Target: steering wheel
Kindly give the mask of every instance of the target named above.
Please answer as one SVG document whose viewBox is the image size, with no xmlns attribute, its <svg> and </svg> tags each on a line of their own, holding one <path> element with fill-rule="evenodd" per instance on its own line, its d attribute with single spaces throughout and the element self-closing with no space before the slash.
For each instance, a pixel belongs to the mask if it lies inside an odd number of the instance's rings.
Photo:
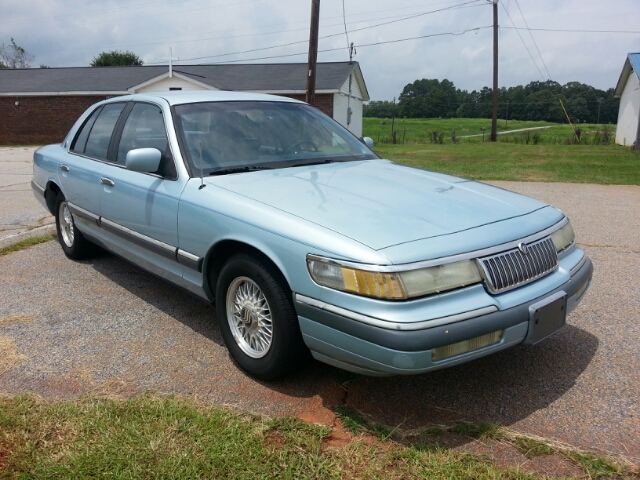
<svg viewBox="0 0 640 480">
<path fill-rule="evenodd" d="M 317 152 L 319 151 L 316 145 L 312 141 L 306 140 L 296 142 L 291 145 L 284 150 L 284 153 L 288 154 L 289 153 L 296 153 L 298 150 L 303 151 L 308 151 Z M 311 147 L 309 148 L 302 148 L 304 147 Z"/>
</svg>

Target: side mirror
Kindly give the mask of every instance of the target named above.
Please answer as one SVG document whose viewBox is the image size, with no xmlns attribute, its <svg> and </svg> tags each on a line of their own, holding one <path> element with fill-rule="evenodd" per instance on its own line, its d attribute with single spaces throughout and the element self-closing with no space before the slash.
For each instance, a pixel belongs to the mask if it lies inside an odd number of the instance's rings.
<svg viewBox="0 0 640 480">
<path fill-rule="evenodd" d="M 160 165 L 162 154 L 157 148 L 140 148 L 138 149 L 134 149 L 129 151 L 126 156 L 126 168 L 129 170 L 145 173 L 152 173 L 157 171 Z"/>
<path fill-rule="evenodd" d="M 374 141 L 369 137 L 365 137 L 361 139 L 363 140 L 362 141 L 368 148 L 373 149 L 374 147 Z"/>
</svg>

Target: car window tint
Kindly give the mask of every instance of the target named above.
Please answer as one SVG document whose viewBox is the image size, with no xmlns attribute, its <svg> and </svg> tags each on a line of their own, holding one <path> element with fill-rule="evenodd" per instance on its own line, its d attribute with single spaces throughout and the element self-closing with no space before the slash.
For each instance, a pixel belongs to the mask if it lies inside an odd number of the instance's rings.
<svg viewBox="0 0 640 480">
<path fill-rule="evenodd" d="M 83 153 L 86 147 L 87 140 L 90 132 L 96 119 L 102 108 L 102 107 L 95 109 L 90 116 L 81 128 L 72 145 L 71 148 L 72 151 Z"/>
<path fill-rule="evenodd" d="M 168 141 L 161 109 L 154 105 L 143 103 L 138 103 L 132 109 L 128 117 L 123 130 L 118 150 L 117 158 L 117 162 L 125 165 L 127 153 L 132 149 L 145 148 L 155 148 L 164 154 L 167 149 Z"/>
<path fill-rule="evenodd" d="M 121 113 L 127 103 L 115 103 L 105 105 L 99 114 L 92 128 L 88 138 L 84 152 L 88 155 L 100 158 L 106 159 L 111 136 Z"/>
<path fill-rule="evenodd" d="M 231 101 L 176 105 L 175 109 L 181 146 L 192 171 L 201 175 L 210 174 L 227 169 L 254 167 L 259 168 L 278 168 L 304 163 L 361 160 L 378 157 L 348 131 L 330 118 L 308 105 L 284 102 L 273 102 Z"/>
</svg>

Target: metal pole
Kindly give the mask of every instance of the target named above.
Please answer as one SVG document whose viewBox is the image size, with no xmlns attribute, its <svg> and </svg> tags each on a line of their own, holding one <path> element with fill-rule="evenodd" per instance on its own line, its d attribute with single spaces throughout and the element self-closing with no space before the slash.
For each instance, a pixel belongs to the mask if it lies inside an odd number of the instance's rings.
<svg viewBox="0 0 640 480">
<path fill-rule="evenodd" d="M 320 0 L 312 0 L 310 35 L 308 59 L 308 71 L 306 89 L 306 96 L 305 101 L 311 105 L 315 105 L 315 94 L 316 72 L 319 28 L 319 22 Z"/>
<path fill-rule="evenodd" d="M 507 100 L 506 103 L 506 115 L 505 117 L 506 121 L 505 128 L 508 128 L 508 116 L 509 100 Z"/>
<path fill-rule="evenodd" d="M 492 121 L 490 141 L 495 142 L 497 139 L 497 128 L 498 106 L 498 4 L 498 0 L 492 0 L 493 16 L 493 104 Z"/>
</svg>

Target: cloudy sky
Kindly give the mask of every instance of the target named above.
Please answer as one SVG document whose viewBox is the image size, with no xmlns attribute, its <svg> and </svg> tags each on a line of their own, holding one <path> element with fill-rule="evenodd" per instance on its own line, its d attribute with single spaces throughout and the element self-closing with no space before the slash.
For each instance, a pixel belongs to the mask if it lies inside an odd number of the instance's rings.
<svg viewBox="0 0 640 480">
<path fill-rule="evenodd" d="M 33 64 L 54 67 L 87 66 L 101 51 L 132 50 L 147 64 L 168 63 L 171 48 L 177 64 L 236 62 L 307 62 L 311 0 L 1 0 L 0 43 L 9 44 L 11 37 L 35 57 Z M 399 95 L 405 85 L 421 78 L 449 79 L 459 88 L 470 90 L 492 85 L 492 5 L 486 0 L 321 0 L 320 21 L 319 61 L 345 61 L 349 59 L 348 44 L 353 42 L 372 100 L 389 100 Z M 499 0 L 500 86 L 512 86 L 550 78 L 563 84 L 578 81 L 603 89 L 615 87 L 628 52 L 640 52 L 640 0 Z"/>
</svg>

